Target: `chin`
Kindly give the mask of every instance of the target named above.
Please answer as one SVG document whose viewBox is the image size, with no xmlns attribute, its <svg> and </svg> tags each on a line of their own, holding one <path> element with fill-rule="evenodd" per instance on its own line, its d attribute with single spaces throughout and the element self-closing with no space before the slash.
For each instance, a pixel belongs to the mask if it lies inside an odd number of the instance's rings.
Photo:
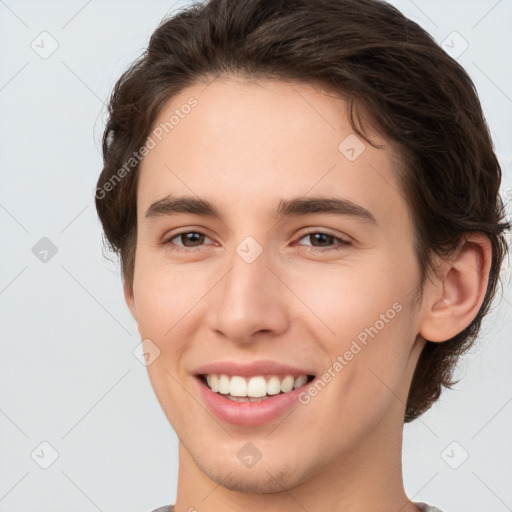
<svg viewBox="0 0 512 512">
<path fill-rule="evenodd" d="M 284 492 L 295 487 L 298 484 L 288 481 L 287 477 L 281 472 L 262 469 L 257 475 L 252 474 L 250 469 L 244 476 L 234 471 L 227 474 L 222 473 L 208 474 L 209 478 L 219 485 L 236 492 L 260 494 L 271 494 Z"/>
<path fill-rule="evenodd" d="M 295 487 L 301 483 L 302 477 L 302 473 L 298 473 L 298 468 L 296 464 L 282 463 L 274 461 L 270 464 L 265 464 L 261 461 L 251 468 L 241 468 L 239 460 L 230 464 L 223 461 L 221 467 L 217 461 L 212 465 L 196 460 L 196 464 L 206 476 L 217 484 L 232 491 L 245 493 L 264 494 L 271 494 L 284 492 Z M 222 460 L 223 456 L 219 454 L 219 459 Z"/>
</svg>

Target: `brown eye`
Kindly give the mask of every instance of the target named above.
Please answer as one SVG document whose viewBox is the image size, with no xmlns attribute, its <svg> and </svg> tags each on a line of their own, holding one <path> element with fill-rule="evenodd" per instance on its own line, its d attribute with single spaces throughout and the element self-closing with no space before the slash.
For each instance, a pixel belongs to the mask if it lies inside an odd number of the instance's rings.
<svg viewBox="0 0 512 512">
<path fill-rule="evenodd" d="M 210 239 L 206 235 L 197 231 L 186 231 L 174 235 L 163 242 L 163 245 L 171 246 L 173 250 L 184 250 L 193 249 L 201 246 L 205 239 Z M 179 241 L 179 243 L 172 242 L 175 240 Z"/>
<path fill-rule="evenodd" d="M 308 239 L 311 243 L 310 249 L 322 252 L 326 252 L 330 250 L 339 250 L 351 245 L 351 243 L 339 237 L 337 237 L 328 233 L 320 232 L 311 232 L 302 236 L 299 241 L 303 239 Z M 336 242 L 339 244 L 336 247 Z M 320 249 L 323 247 L 324 249 Z"/>
<path fill-rule="evenodd" d="M 204 241 L 205 236 L 199 233 L 195 232 L 190 232 L 186 233 L 182 233 L 176 237 L 184 244 L 182 245 L 188 246 L 190 247 L 189 243 L 193 245 L 190 246 L 194 247 L 201 243 L 203 241 Z"/>
</svg>

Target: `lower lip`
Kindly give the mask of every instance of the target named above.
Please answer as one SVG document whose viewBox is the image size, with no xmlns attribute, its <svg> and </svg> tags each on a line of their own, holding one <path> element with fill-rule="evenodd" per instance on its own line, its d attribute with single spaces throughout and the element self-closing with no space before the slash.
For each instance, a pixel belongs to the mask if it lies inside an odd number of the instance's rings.
<svg viewBox="0 0 512 512">
<path fill-rule="evenodd" d="M 196 377 L 200 393 L 209 409 L 215 416 L 224 421 L 235 425 L 244 426 L 255 426 L 262 425 L 282 415 L 295 404 L 298 403 L 298 396 L 310 383 L 286 393 L 277 394 L 258 402 L 238 402 L 230 400 L 218 393 L 212 391 L 203 381 L 200 377 Z"/>
</svg>

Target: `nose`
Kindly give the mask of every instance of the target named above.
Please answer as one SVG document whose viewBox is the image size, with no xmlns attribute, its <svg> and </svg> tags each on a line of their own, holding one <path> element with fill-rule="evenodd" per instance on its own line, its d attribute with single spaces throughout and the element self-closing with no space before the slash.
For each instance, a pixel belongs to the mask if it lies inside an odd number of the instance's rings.
<svg viewBox="0 0 512 512">
<path fill-rule="evenodd" d="M 250 344 L 263 335 L 267 337 L 275 337 L 285 332 L 289 325 L 289 310 L 287 306 L 286 288 L 279 277 L 279 270 L 272 265 L 268 252 L 264 250 L 253 262 L 242 252 L 233 251 L 223 277 L 210 294 L 210 300 L 207 317 L 207 321 L 209 328 L 218 334 L 239 344 Z"/>
</svg>

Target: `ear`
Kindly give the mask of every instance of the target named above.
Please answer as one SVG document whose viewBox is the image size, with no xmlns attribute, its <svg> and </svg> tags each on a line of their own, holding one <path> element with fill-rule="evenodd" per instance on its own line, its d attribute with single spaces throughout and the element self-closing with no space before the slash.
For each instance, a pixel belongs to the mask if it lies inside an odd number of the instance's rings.
<svg viewBox="0 0 512 512">
<path fill-rule="evenodd" d="M 463 241 L 457 250 L 446 260 L 442 260 L 435 277 L 426 287 L 424 298 L 424 310 L 419 333 L 424 339 L 435 342 L 440 342 L 448 340 L 461 332 L 474 320 L 483 302 L 488 285 L 492 256 L 492 251 L 489 239 L 482 233 L 470 233 Z"/>
<path fill-rule="evenodd" d="M 125 300 L 128 307 L 135 321 L 137 321 L 136 309 L 133 291 L 133 286 L 125 280 L 123 284 L 123 288 Z"/>
</svg>

